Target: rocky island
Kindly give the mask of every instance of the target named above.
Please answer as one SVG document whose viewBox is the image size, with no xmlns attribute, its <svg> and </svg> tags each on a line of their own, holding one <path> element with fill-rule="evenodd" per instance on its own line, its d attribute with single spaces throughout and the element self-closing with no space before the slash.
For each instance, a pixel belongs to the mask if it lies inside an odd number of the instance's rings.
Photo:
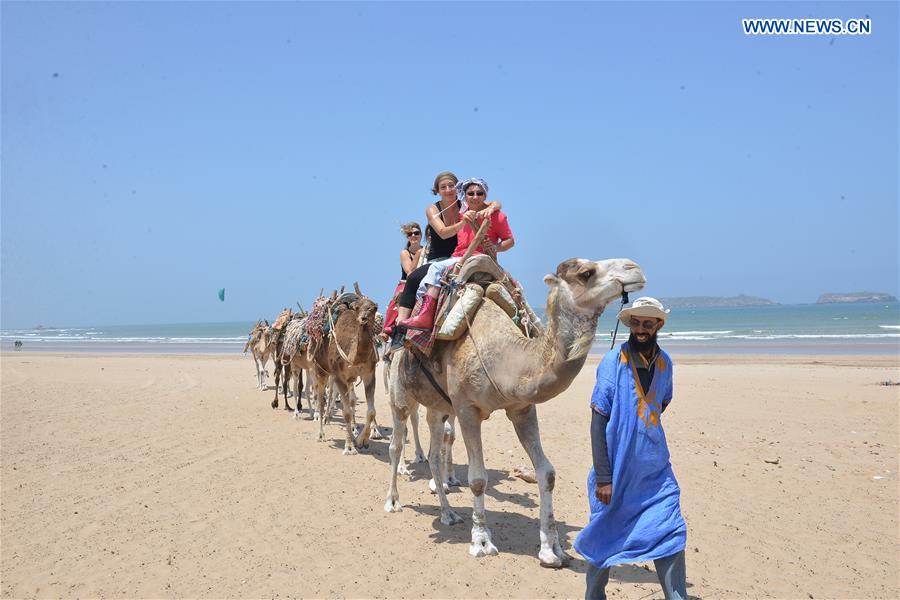
<svg viewBox="0 0 900 600">
<path fill-rule="evenodd" d="M 775 305 L 779 303 L 764 298 L 742 295 L 727 297 L 698 296 L 688 297 L 678 297 L 666 298 L 660 299 L 665 306 L 671 308 L 696 308 L 725 307 L 730 308 Z"/>
<path fill-rule="evenodd" d="M 826 293 L 819 296 L 816 304 L 835 304 L 858 303 L 894 303 L 899 302 L 897 298 L 891 295 L 883 293 L 863 292 L 857 292 L 853 293 Z"/>
</svg>

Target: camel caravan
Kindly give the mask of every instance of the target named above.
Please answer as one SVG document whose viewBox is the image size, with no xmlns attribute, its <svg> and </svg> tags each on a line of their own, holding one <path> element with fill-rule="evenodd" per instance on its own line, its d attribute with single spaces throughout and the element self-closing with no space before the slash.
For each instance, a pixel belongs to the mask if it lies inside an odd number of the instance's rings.
<svg viewBox="0 0 900 600">
<path fill-rule="evenodd" d="M 468 460 L 468 482 L 473 498 L 470 555 L 480 557 L 499 554 L 486 520 L 485 499 L 488 483 L 482 440 L 481 424 L 495 411 L 504 410 L 533 465 L 540 503 L 539 564 L 559 569 L 571 560 L 561 547 L 552 505 L 556 472 L 542 449 L 536 407 L 564 392 L 582 368 L 592 346 L 599 317 L 610 303 L 645 285 L 641 268 L 629 259 L 592 260 L 576 258 L 563 261 L 543 279 L 549 288 L 543 322 L 529 304 L 520 284 L 498 264 L 497 254 L 513 246 L 498 203 L 485 204 L 487 185 L 480 179 L 458 183 L 452 174 L 439 174 L 433 192 L 442 196 L 428 211 L 430 247 L 439 243 L 433 235 L 453 234 L 456 256 L 403 268 L 405 273 L 383 320 L 376 304 L 354 284 L 354 292 L 317 297 L 309 312 L 285 310 L 272 325 L 260 320 L 251 331 L 245 350 L 251 352 L 256 366 L 258 388 L 266 389 L 266 361 L 272 359 L 288 411 L 288 379 L 294 379 L 295 414 L 301 414 L 304 371 L 316 405 L 309 407 L 310 418 L 318 421 L 320 442 L 325 440 L 324 426 L 331 418 L 330 402 L 340 401 L 344 422 L 344 454 L 354 455 L 385 435 L 377 425 L 374 399 L 377 364 L 382 361 L 392 417 L 389 446 L 390 466 L 385 512 L 394 513 L 402 511 L 397 475 L 410 473 L 403 457 L 409 422 L 415 437 L 416 461 L 425 461 L 418 437 L 419 408 L 423 407 L 429 434 L 428 463 L 432 478 L 429 484 L 440 505 L 440 522 L 448 527 L 464 522 L 448 503 L 448 488 L 461 485 L 453 474 L 452 453 L 457 427 L 462 436 Z M 359 383 L 365 391 L 366 409 L 362 422 L 357 426 L 353 388 Z M 407 243 L 409 257 L 425 255 Z M 463 194 L 469 199 L 468 210 L 458 200 Z M 279 407 L 277 383 L 272 408 Z M 410 228 L 413 241 L 422 228 Z"/>
</svg>

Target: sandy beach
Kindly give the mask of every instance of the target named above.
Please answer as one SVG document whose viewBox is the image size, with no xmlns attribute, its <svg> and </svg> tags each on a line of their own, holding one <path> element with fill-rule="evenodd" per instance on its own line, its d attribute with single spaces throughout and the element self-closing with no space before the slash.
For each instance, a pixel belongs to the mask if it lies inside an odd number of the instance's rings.
<svg viewBox="0 0 900 600">
<path fill-rule="evenodd" d="M 254 369 L 249 356 L 4 353 L 0 409 L 0 593 L 4 597 L 301 597 L 532 598 L 583 597 L 585 564 L 570 546 L 587 518 L 586 476 L 590 461 L 587 407 L 598 357 L 592 357 L 570 389 L 539 409 L 544 448 L 557 470 L 555 512 L 566 547 L 574 558 L 570 568 L 557 571 L 539 568 L 537 487 L 511 475 L 528 461 L 504 415 L 496 413 L 483 427 L 489 479 L 487 511 L 499 557 L 470 558 L 471 495 L 467 488 L 453 491 L 449 499 L 467 522 L 450 528 L 439 523 L 437 500 L 427 489 L 428 465 L 414 465 L 412 478 L 400 478 L 401 513 L 382 511 L 388 484 L 387 441 L 376 441 L 359 456 L 344 456 L 341 420 L 326 427 L 327 443 L 317 443 L 314 423 L 268 407 L 273 393 L 256 391 Z M 898 598 L 898 387 L 878 383 L 900 380 L 897 356 L 675 356 L 675 401 L 663 416 L 688 528 L 688 593 L 701 598 Z M 608 591 L 615 598 L 662 598 L 651 564 L 614 567 Z M 377 406 L 381 426 L 391 427 L 390 414 L 379 378 Z M 454 449 L 458 478 L 466 481 L 465 452 L 461 438 Z"/>
</svg>

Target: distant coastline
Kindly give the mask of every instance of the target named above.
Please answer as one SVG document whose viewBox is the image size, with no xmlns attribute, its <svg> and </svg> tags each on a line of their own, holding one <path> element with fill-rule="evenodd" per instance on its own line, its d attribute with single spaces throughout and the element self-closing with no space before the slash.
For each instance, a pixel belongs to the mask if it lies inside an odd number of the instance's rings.
<svg viewBox="0 0 900 600">
<path fill-rule="evenodd" d="M 819 296 L 816 304 L 838 304 L 861 303 L 897 303 L 898 299 L 891 295 L 885 293 L 863 292 L 855 292 L 853 293 L 826 293 Z"/>
<path fill-rule="evenodd" d="M 661 298 L 663 305 L 669 308 L 707 308 L 726 307 L 730 308 L 741 307 L 749 307 L 777 305 L 778 303 L 768 299 L 740 294 L 736 296 L 728 297 L 702 296 Z"/>
</svg>

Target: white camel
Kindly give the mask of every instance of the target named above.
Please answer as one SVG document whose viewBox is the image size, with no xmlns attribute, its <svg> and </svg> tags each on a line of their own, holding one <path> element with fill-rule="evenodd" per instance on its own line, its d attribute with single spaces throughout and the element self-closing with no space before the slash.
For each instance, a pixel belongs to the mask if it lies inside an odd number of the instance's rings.
<svg viewBox="0 0 900 600">
<path fill-rule="evenodd" d="M 482 447 L 481 424 L 495 411 L 504 409 L 535 469 L 540 495 L 540 561 L 543 566 L 561 567 L 571 559 L 561 548 L 552 505 L 555 471 L 543 451 L 540 439 L 536 406 L 564 392 L 581 369 L 593 343 L 597 321 L 606 306 L 626 291 L 640 290 L 646 281 L 638 265 L 626 258 L 598 261 L 571 259 L 560 264 L 555 273 L 544 278 L 550 288 L 546 308 L 546 331 L 537 338 L 526 338 L 506 313 L 492 301 L 484 300 L 463 337 L 436 348 L 431 360 L 421 360 L 408 349 L 399 350 L 391 361 L 390 394 L 394 431 L 390 446 L 391 473 L 385 511 L 392 512 L 402 510 L 396 480 L 407 420 L 420 404 L 424 405 L 431 436 L 428 458 L 434 481 L 444 480 L 445 423 L 452 414 L 457 417 L 468 455 L 468 484 L 474 496 L 471 555 L 477 557 L 498 554 L 486 522 L 484 495 L 488 484 Z M 462 518 L 451 509 L 443 486 L 435 486 L 441 508 L 441 524 L 450 525 L 462 522 Z M 446 397 L 431 386 L 421 369 L 427 369 Z"/>
</svg>

